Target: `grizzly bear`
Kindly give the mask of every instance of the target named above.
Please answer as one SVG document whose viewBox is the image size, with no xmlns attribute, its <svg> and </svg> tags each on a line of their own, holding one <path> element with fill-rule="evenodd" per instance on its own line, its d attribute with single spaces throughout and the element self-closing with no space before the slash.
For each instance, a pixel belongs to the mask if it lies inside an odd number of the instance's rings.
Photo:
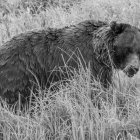
<svg viewBox="0 0 140 140">
<path fill-rule="evenodd" d="M 83 58 L 84 61 L 80 61 L 86 66 L 90 64 L 91 72 L 94 78 L 100 82 L 103 87 L 108 88 L 112 81 L 112 75 L 113 69 L 118 69 L 122 70 L 130 77 L 131 77 L 138 72 L 139 68 L 140 42 L 140 34 L 139 29 L 131 25 L 122 23 L 118 23 L 114 22 L 108 23 L 100 21 L 88 20 L 80 23 L 76 25 L 73 25 L 59 29 L 55 29 L 49 28 L 45 30 L 33 31 L 27 33 L 23 33 L 13 38 L 2 46 L 0 50 L 0 96 L 4 99 L 6 99 L 8 103 L 12 104 L 17 101 L 20 93 L 23 100 L 29 97 L 32 89 L 39 84 L 42 89 L 45 89 L 49 85 L 48 83 L 57 81 L 62 72 L 57 69 L 66 65 L 74 69 L 78 69 L 78 62 L 79 58 Z M 77 52 L 80 52 L 80 56 Z"/>
</svg>

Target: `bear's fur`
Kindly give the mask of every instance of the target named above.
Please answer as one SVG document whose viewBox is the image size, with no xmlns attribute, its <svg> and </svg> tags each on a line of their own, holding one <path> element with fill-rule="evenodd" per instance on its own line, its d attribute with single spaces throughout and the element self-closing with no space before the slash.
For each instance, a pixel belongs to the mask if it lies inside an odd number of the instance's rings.
<svg viewBox="0 0 140 140">
<path fill-rule="evenodd" d="M 77 52 L 81 52 L 81 54 L 84 59 L 86 65 L 90 64 L 92 74 L 96 79 L 100 81 L 102 85 L 106 88 L 111 84 L 112 79 L 112 75 L 113 69 L 120 69 L 124 71 L 127 75 L 131 77 L 138 71 L 139 67 L 140 41 L 140 34 L 139 29 L 128 24 L 119 23 L 113 22 L 109 24 L 104 22 L 91 20 L 87 20 L 76 25 L 74 25 L 60 29 L 55 29 L 49 28 L 45 30 L 36 31 L 32 31 L 27 33 L 23 33 L 13 38 L 2 46 L 0 50 L 0 96 L 7 99 L 8 103 L 13 103 L 18 100 L 18 94 L 20 93 L 23 98 L 29 97 L 30 91 L 34 86 L 38 80 L 40 86 L 44 89 L 50 81 L 55 81 L 59 79 L 58 76 L 61 73 L 53 70 L 65 65 L 64 63 L 73 68 L 78 68 L 78 54 Z M 80 54 L 79 58 L 81 58 Z"/>
</svg>

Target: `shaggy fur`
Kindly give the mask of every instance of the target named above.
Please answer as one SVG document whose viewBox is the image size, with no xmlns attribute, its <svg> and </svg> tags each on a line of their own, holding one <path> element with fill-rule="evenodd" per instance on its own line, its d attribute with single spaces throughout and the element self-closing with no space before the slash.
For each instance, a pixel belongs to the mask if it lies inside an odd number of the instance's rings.
<svg viewBox="0 0 140 140">
<path fill-rule="evenodd" d="M 110 24 L 100 21 L 88 20 L 72 26 L 59 29 L 51 29 L 36 31 L 21 34 L 13 38 L 2 46 L 0 50 L 0 94 L 3 98 L 7 99 L 8 103 L 13 103 L 18 100 L 19 92 L 24 99 L 30 95 L 30 91 L 35 85 L 37 78 L 41 88 L 45 88 L 49 82 L 55 81 L 59 79 L 60 72 L 52 71 L 59 66 L 64 66 L 64 60 L 67 65 L 74 68 L 78 68 L 78 55 L 77 51 L 81 53 L 85 61 L 86 66 L 90 63 L 92 73 L 95 78 L 101 82 L 104 87 L 108 87 L 111 82 L 112 73 L 113 69 L 122 69 L 128 76 L 132 76 L 138 71 L 139 67 L 140 40 L 140 33 L 138 29 L 128 24 L 117 24 L 115 21 Z"/>
</svg>

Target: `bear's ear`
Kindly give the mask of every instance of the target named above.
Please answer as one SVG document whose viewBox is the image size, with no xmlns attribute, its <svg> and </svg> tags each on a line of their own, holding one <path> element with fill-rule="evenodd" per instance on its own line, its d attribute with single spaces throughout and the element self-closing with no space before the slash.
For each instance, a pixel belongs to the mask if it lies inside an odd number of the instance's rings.
<svg viewBox="0 0 140 140">
<path fill-rule="evenodd" d="M 112 31 L 116 34 L 118 34 L 122 33 L 125 29 L 125 24 L 121 23 L 119 24 L 115 22 L 117 21 L 113 21 L 110 23 L 110 27 Z"/>
</svg>

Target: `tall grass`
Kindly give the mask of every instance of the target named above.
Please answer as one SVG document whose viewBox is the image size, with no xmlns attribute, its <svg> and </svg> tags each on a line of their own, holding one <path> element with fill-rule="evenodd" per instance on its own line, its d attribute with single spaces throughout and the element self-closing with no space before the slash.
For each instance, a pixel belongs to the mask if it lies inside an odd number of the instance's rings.
<svg viewBox="0 0 140 140">
<path fill-rule="evenodd" d="M 139 138 L 139 118 L 140 114 L 139 109 L 139 95 L 136 95 L 135 86 L 129 87 L 125 86 L 125 92 L 118 90 L 118 88 L 112 87 L 106 91 L 102 89 L 100 84 L 93 79 L 91 79 L 89 68 L 85 69 L 84 70 L 82 66 L 78 71 L 73 71 L 73 76 L 70 75 L 70 79 L 68 79 L 65 82 L 55 83 L 57 87 L 52 91 L 53 84 L 50 89 L 42 91 L 38 91 L 40 96 L 33 95 L 35 96 L 35 100 L 30 108 L 23 112 L 19 110 L 15 113 L 12 107 L 10 110 L 8 106 L 4 101 L 1 107 L 0 105 L 0 120 L 1 136 L 6 140 L 17 140 L 30 139 L 39 140 L 37 139 L 46 140 L 56 140 L 58 139 L 63 140 L 67 139 L 74 140 L 89 140 L 93 139 L 98 140 L 121 139 L 122 138 L 129 139 L 137 137 Z"/>
<path fill-rule="evenodd" d="M 58 0 L 60 1 L 55 0 L 58 4 L 55 6 L 51 6 L 51 3 L 47 4 L 50 6 L 46 6 L 44 11 L 40 4 L 38 7 L 37 12 L 32 13 L 32 9 L 36 6 L 34 2 L 38 0 L 25 0 L 21 1 L 15 0 L 3 0 L 0 2 L 1 12 L 0 19 L 1 23 L 1 27 L 0 30 L 1 34 L 0 39 L 0 44 L 4 43 L 6 41 L 10 38 L 22 32 L 25 32 L 29 30 L 38 29 L 43 29 L 49 27 L 61 28 L 61 27 L 77 23 L 84 20 L 89 19 L 104 20 L 109 22 L 113 20 L 116 20 L 120 22 L 126 22 L 139 27 L 140 22 L 139 24 L 140 13 L 139 11 L 140 7 L 139 0 L 132 0 L 134 1 L 126 0 L 83 0 L 75 2 L 72 6 L 67 4 L 71 3 L 70 2 L 66 0 Z M 68 5 L 68 8 L 63 6 L 60 5 Z"/>
<path fill-rule="evenodd" d="M 9 140 L 25 140 L 27 139 L 38 140 L 89 140 L 93 139 L 97 140 L 122 139 L 140 139 L 139 126 L 140 128 L 140 104 L 139 77 L 130 80 L 120 73 L 114 73 L 114 85 L 107 90 L 102 89 L 100 83 L 98 83 L 93 79 L 91 79 L 90 68 L 85 69 L 81 66 L 78 71 L 73 71 L 73 75 L 63 83 L 55 83 L 50 86 L 56 85 L 53 91 L 49 89 L 43 91 L 39 90 L 38 94 L 42 96 L 35 96 L 36 100 L 31 107 L 23 112 L 19 109 L 15 114 L 14 107 L 10 108 L 4 101 L 1 101 L 0 112 L 0 139 Z M 126 22 L 139 27 L 140 25 L 139 20 L 140 12 L 139 14 L 140 5 L 139 0 L 132 0 L 134 1 L 126 0 L 78 0 L 71 3 L 66 0 L 55 1 L 59 3 L 53 6 L 52 3 L 48 3 L 49 6 L 45 7 L 45 11 L 39 4 L 40 7 L 36 13 L 32 13 L 32 6 L 38 1 L 29 0 L 25 1 L 11 0 L 2 0 L 0 4 L 2 11 L 0 18 L 0 30 L 1 34 L 0 39 L 0 46 L 15 35 L 30 30 L 46 29 L 48 27 L 59 28 L 80 22 L 81 20 L 92 19 L 108 21 L 116 20 L 119 22 Z"/>
</svg>

